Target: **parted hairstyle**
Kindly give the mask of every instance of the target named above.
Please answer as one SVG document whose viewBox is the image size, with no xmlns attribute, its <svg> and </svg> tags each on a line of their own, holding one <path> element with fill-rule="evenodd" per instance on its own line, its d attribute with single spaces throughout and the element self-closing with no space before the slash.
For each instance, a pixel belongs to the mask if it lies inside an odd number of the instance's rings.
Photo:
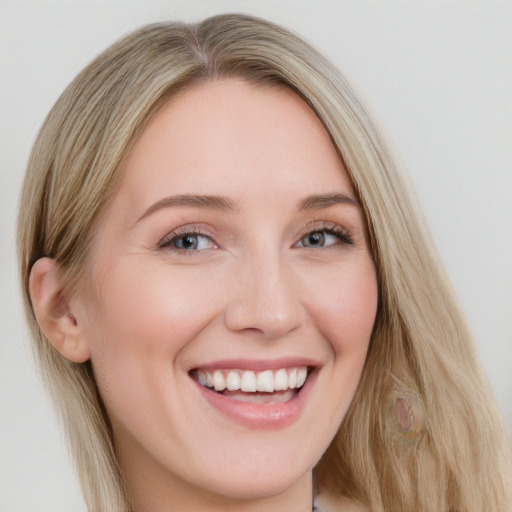
<svg viewBox="0 0 512 512">
<path fill-rule="evenodd" d="M 113 45 L 86 67 L 67 88 L 45 120 L 32 151 L 22 191 L 18 221 L 18 251 L 26 310 L 41 371 L 62 419 L 89 512 L 126 512 L 130 507 L 118 466 L 112 430 L 96 384 L 92 362 L 72 363 L 59 354 L 41 332 L 33 311 L 27 284 L 32 265 L 40 257 L 48 256 L 57 261 L 65 278 L 64 294 L 73 294 L 87 278 L 86 265 L 91 238 L 115 190 L 124 158 L 150 119 L 171 98 L 193 84 L 235 77 L 254 84 L 287 86 L 294 91 L 313 109 L 329 134 L 349 176 L 365 216 L 378 279 L 379 305 L 366 362 L 356 394 L 336 436 L 314 470 L 317 492 L 357 499 L 373 512 L 494 512 L 510 510 L 510 454 L 507 436 L 475 354 L 474 345 L 410 191 L 368 113 L 338 70 L 300 37 L 277 25 L 245 15 L 228 14 L 210 18 L 198 24 L 158 23 L 144 27 Z"/>
</svg>

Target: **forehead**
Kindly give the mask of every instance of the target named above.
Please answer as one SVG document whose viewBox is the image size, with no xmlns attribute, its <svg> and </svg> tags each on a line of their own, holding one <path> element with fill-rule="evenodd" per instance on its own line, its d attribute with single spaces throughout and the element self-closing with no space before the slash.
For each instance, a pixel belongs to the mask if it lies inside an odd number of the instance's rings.
<svg viewBox="0 0 512 512">
<path fill-rule="evenodd" d="M 351 189 L 350 182 L 327 132 L 310 107 L 294 92 L 283 86 L 264 86 L 250 84 L 241 80 L 228 80 L 203 83 L 187 89 L 164 105 L 148 124 L 132 148 L 123 168 L 120 192 L 130 196 L 131 205 L 141 202 L 146 204 L 157 199 L 164 194 L 194 193 L 247 195 L 263 181 L 268 191 L 286 186 L 291 192 L 296 188 L 324 192 L 333 188 Z"/>
</svg>

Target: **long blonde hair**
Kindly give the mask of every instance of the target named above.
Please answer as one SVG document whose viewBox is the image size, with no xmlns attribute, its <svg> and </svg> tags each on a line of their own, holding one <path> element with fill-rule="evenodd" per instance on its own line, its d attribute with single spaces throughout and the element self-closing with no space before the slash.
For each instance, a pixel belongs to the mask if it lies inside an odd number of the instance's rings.
<svg viewBox="0 0 512 512">
<path fill-rule="evenodd" d="M 18 223 L 18 250 L 26 309 L 42 373 L 62 417 L 89 511 L 126 512 L 130 507 L 119 472 L 110 425 L 97 388 L 91 363 L 75 364 L 62 357 L 45 338 L 35 320 L 28 291 L 28 279 L 32 264 L 43 255 L 53 257 L 64 270 L 70 291 L 81 285 L 91 237 L 102 212 L 115 190 L 122 161 L 138 135 L 161 106 L 180 91 L 197 82 L 233 77 L 260 84 L 281 84 L 290 87 L 307 102 L 325 126 L 346 167 L 365 214 L 379 282 L 379 309 L 364 371 L 355 398 L 334 440 L 314 470 L 319 492 L 346 496 L 364 503 L 374 512 L 480 512 L 506 511 L 511 499 L 510 460 L 507 438 L 486 381 L 477 362 L 472 340 L 410 194 L 376 128 L 352 89 L 336 69 L 304 41 L 287 30 L 263 20 L 241 15 L 223 15 L 192 25 L 165 23 L 150 25 L 124 38 L 93 61 L 69 86 L 48 115 L 32 151 L 23 187 Z"/>
</svg>

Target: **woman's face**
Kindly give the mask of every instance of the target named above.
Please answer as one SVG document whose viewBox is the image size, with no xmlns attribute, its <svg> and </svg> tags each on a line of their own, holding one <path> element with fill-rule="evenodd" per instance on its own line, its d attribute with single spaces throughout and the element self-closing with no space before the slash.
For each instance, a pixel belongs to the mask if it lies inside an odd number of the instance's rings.
<svg viewBox="0 0 512 512">
<path fill-rule="evenodd" d="M 377 285 L 362 214 L 347 175 L 321 123 L 301 99 L 286 88 L 256 87 L 235 79 L 198 85 L 167 103 L 148 124 L 125 161 L 121 183 L 94 238 L 90 260 L 90 285 L 73 301 L 74 313 L 88 343 L 97 383 L 111 421 L 122 470 L 132 496 L 147 494 L 155 505 L 165 502 L 166 492 L 179 502 L 181 494 L 193 492 L 197 499 L 255 499 L 280 493 L 310 491 L 311 470 L 335 435 L 353 396 L 361 374 L 376 313 Z"/>
</svg>

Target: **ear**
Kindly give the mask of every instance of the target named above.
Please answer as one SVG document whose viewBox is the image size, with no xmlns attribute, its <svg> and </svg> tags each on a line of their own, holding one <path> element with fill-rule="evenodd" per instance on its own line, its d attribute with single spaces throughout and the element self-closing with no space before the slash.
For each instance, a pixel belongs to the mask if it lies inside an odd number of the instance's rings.
<svg viewBox="0 0 512 512">
<path fill-rule="evenodd" d="M 78 363 L 87 361 L 90 357 L 89 345 L 75 317 L 70 309 L 69 304 L 63 294 L 63 273 L 55 260 L 45 257 L 36 261 L 31 270 L 29 278 L 29 292 L 36 319 L 42 331 L 50 342 L 59 353 L 69 360 Z"/>
</svg>

